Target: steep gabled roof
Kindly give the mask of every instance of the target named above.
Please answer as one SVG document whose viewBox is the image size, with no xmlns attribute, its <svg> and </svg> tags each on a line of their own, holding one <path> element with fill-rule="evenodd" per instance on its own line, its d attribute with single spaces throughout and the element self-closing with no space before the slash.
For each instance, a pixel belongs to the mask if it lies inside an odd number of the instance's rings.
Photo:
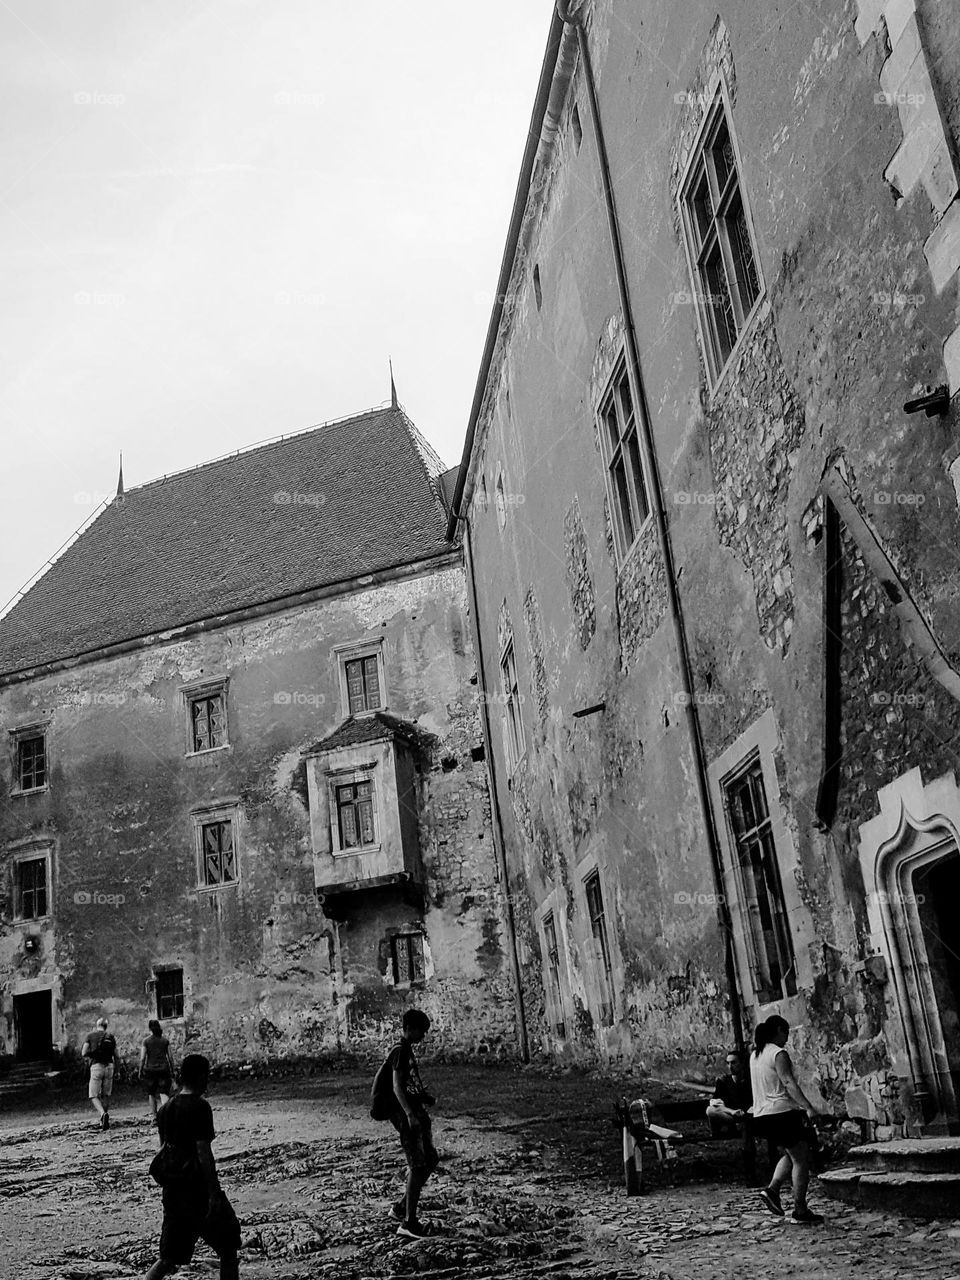
<svg viewBox="0 0 960 1280">
<path fill-rule="evenodd" d="M 317 755 L 370 742 L 397 739 L 416 747 L 421 747 L 427 735 L 415 724 L 383 711 L 378 711 L 371 714 L 349 717 L 327 736 L 306 750 L 303 755 Z"/>
<path fill-rule="evenodd" d="M 8 674 L 234 611 L 271 602 L 449 551 L 437 478 L 442 464 L 400 408 L 374 410 L 133 488 L 105 509 L 0 622 L 0 674 Z"/>
</svg>

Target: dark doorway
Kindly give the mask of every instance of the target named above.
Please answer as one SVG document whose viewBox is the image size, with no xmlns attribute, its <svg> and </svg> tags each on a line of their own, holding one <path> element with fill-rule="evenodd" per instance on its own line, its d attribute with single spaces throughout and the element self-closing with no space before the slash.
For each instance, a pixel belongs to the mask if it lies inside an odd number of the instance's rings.
<svg viewBox="0 0 960 1280">
<path fill-rule="evenodd" d="M 960 1098 L 960 914 L 956 907 L 960 899 L 960 852 L 952 855 L 915 874 L 913 880 L 932 983 L 934 988 L 955 1096 Z"/>
<path fill-rule="evenodd" d="M 52 994 L 50 990 L 13 996 L 16 1034 L 16 1056 L 19 1061 L 28 1062 L 49 1060 L 52 1055 Z"/>
</svg>

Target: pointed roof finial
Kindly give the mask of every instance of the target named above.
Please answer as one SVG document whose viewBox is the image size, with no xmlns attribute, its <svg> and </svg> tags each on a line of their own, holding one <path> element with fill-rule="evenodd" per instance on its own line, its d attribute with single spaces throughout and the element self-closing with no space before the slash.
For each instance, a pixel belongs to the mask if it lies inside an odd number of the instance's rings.
<svg viewBox="0 0 960 1280">
<path fill-rule="evenodd" d="M 392 359 L 389 359 L 391 395 L 391 407 L 395 409 L 399 408 L 396 388 L 394 380 L 392 364 Z"/>
<path fill-rule="evenodd" d="M 118 483 L 116 495 L 117 499 L 122 499 L 124 496 L 124 486 L 122 464 L 122 450 L 120 451 L 119 472 Z"/>
</svg>

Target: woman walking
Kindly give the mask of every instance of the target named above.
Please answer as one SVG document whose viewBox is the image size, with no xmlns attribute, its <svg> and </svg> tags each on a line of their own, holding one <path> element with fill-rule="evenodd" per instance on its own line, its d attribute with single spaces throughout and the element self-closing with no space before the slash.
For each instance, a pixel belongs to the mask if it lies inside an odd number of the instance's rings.
<svg viewBox="0 0 960 1280">
<path fill-rule="evenodd" d="M 780 1015 L 773 1015 L 756 1027 L 755 1048 L 750 1060 L 755 1135 L 770 1141 L 784 1152 L 769 1184 L 759 1192 L 765 1206 L 774 1214 L 784 1217 L 785 1211 L 781 1203 L 781 1189 L 792 1178 L 793 1198 L 792 1222 L 808 1224 L 822 1223 L 823 1218 L 809 1209 L 806 1199 L 811 1163 L 811 1150 L 807 1135 L 807 1119 L 823 1115 L 806 1096 L 796 1079 L 791 1059 L 785 1048 L 790 1026 Z"/>
<path fill-rule="evenodd" d="M 152 1116 L 155 1122 L 158 1106 L 158 1095 L 162 1105 L 167 1102 L 172 1091 L 173 1063 L 168 1039 L 163 1036 L 161 1024 L 156 1020 L 152 1020 L 148 1023 L 150 1034 L 142 1043 L 139 1066 L 139 1077 L 146 1083 L 151 1103 Z"/>
</svg>

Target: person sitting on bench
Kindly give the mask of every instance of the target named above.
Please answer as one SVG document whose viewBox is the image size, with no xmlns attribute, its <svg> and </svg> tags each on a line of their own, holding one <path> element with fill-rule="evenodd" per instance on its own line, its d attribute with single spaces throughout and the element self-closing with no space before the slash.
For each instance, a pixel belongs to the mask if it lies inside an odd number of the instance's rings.
<svg viewBox="0 0 960 1280">
<path fill-rule="evenodd" d="M 749 1126 L 749 1111 L 752 1105 L 752 1096 L 750 1082 L 742 1059 L 734 1049 L 726 1054 L 727 1073 L 717 1078 L 713 1096 L 710 1100 L 706 1113 L 713 1136 L 718 1137 L 743 1133 Z"/>
</svg>

